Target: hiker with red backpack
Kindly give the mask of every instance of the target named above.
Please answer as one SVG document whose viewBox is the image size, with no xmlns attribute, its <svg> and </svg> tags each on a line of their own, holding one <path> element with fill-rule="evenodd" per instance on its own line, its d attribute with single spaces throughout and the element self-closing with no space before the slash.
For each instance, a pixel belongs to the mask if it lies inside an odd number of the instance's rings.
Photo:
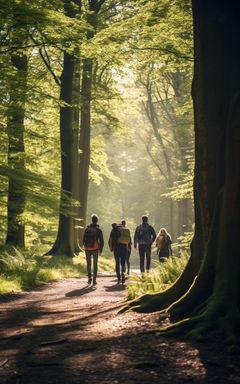
<svg viewBox="0 0 240 384">
<path fill-rule="evenodd" d="M 97 223 L 98 221 L 98 217 L 95 213 L 91 217 L 92 223 L 86 227 L 83 238 L 83 243 L 85 251 L 87 263 L 88 284 L 90 285 L 92 282 L 91 260 L 93 257 L 93 285 L 97 284 L 96 280 L 97 276 L 98 259 L 98 255 L 101 255 L 104 244 L 103 234 L 102 231 Z"/>
<path fill-rule="evenodd" d="M 143 274 L 145 271 L 145 259 L 146 261 L 146 269 L 147 273 L 149 272 L 151 263 L 151 248 L 152 244 L 156 238 L 156 233 L 154 229 L 151 225 L 148 224 L 148 218 L 145 214 L 142 217 L 142 224 L 138 225 L 136 228 L 134 236 L 134 248 L 136 249 L 138 245 L 139 256 L 140 258 L 140 270 Z"/>
</svg>

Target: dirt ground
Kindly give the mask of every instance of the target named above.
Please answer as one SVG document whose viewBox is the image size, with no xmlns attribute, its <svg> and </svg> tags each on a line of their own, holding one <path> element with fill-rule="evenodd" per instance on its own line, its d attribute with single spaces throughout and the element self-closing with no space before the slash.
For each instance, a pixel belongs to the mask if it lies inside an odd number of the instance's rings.
<svg viewBox="0 0 240 384">
<path fill-rule="evenodd" d="M 154 334 L 143 334 L 143 330 L 150 330 L 167 323 L 167 319 L 161 319 L 159 314 L 142 314 L 130 313 L 118 315 L 115 307 L 125 300 L 125 286 L 117 285 L 115 276 L 100 276 L 96 288 L 87 286 L 86 278 L 68 279 L 46 285 L 28 292 L 0 297 L 0 326 L 0 384 L 21 384 L 60 383 L 97 384 L 200 383 L 240 383 L 240 346 L 222 346 L 219 340 L 214 343 L 194 345 L 181 340 L 165 339 Z"/>
</svg>

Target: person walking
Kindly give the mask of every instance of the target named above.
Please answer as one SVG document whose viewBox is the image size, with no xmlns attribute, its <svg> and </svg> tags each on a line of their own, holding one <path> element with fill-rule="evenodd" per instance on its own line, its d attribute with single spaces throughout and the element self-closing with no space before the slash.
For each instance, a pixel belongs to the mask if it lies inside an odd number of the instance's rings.
<svg viewBox="0 0 240 384">
<path fill-rule="evenodd" d="M 130 272 L 130 256 L 131 254 L 132 240 L 130 235 L 130 240 L 128 244 L 127 245 L 126 263 L 127 269 L 127 273 L 129 276 Z M 122 219 L 121 224 L 123 227 L 127 227 L 126 222 L 127 221 L 123 220 Z"/>
<path fill-rule="evenodd" d="M 115 247 L 116 247 L 117 231 L 116 232 L 117 223 L 115 222 L 113 223 L 112 224 L 112 228 L 111 232 L 109 236 L 108 244 L 111 252 L 114 252 Z"/>
<path fill-rule="evenodd" d="M 91 262 L 93 257 L 93 285 L 97 284 L 96 277 L 97 279 L 98 261 L 98 255 L 102 253 L 103 248 L 104 244 L 103 234 L 98 224 L 98 217 L 96 214 L 92 214 L 91 219 L 92 223 L 86 227 L 83 238 L 83 243 L 85 251 L 87 263 L 88 284 L 92 284 L 92 271 Z"/>
<path fill-rule="evenodd" d="M 118 284 L 122 283 L 123 285 L 125 282 L 125 280 L 126 262 L 128 245 L 131 239 L 130 237 L 130 233 L 129 229 L 120 224 L 113 223 L 112 226 L 112 230 L 110 234 L 108 243 L 111 251 L 114 253 L 115 263 L 115 269 L 118 281 Z"/>
<path fill-rule="evenodd" d="M 167 231 L 165 228 L 161 228 L 156 238 L 157 256 L 158 254 L 159 261 L 163 261 L 170 256 L 172 256 L 172 250 L 171 246 L 172 242 L 171 236 Z"/>
<path fill-rule="evenodd" d="M 138 225 L 136 228 L 134 236 L 134 248 L 136 249 L 138 245 L 139 256 L 140 258 L 140 269 L 141 273 L 145 273 L 145 259 L 146 261 L 146 268 L 147 274 L 150 270 L 151 262 L 151 248 L 152 244 L 156 238 L 156 233 L 154 229 L 148 222 L 148 218 L 145 214 L 142 217 L 142 224 Z"/>
</svg>

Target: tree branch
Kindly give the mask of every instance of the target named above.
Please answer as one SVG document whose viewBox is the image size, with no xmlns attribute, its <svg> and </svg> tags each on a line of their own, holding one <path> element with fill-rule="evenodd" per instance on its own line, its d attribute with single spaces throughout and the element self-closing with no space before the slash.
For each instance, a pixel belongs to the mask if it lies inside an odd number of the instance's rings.
<svg viewBox="0 0 240 384">
<path fill-rule="evenodd" d="M 58 47 L 58 44 L 56 43 L 50 42 L 46 44 L 41 42 L 42 43 L 31 44 L 20 46 L 12 46 L 4 50 L 0 50 L 0 54 L 3 54 L 15 51 L 20 50 L 31 48 L 35 48 L 41 46 L 46 46 L 44 47 L 51 46 L 49 47 L 55 46 L 53 47 Z"/>
<path fill-rule="evenodd" d="M 149 143 L 146 143 L 146 142 L 141 136 L 140 139 L 143 143 L 149 156 L 154 164 L 158 169 L 162 175 L 165 179 L 166 181 L 168 178 L 166 174 L 155 159 L 154 158 L 149 147 Z"/>
<path fill-rule="evenodd" d="M 179 52 L 170 49 L 158 47 L 138 47 L 131 44 L 131 48 L 137 50 L 145 50 L 160 51 L 160 52 L 172 54 L 179 58 L 185 59 L 190 61 L 194 61 L 194 57 L 189 56 L 180 54 Z"/>
<path fill-rule="evenodd" d="M 59 79 L 56 75 L 51 67 L 50 60 L 45 47 L 44 45 L 43 49 L 44 47 L 44 52 L 47 58 L 47 60 L 45 57 L 42 51 L 42 46 L 39 50 L 39 53 L 46 67 L 52 76 L 55 82 L 59 87 L 61 83 Z"/>
</svg>

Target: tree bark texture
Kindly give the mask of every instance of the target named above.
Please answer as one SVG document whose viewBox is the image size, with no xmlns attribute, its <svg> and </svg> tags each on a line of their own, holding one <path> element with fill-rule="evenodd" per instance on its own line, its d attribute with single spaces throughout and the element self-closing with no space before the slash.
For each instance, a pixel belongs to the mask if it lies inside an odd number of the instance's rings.
<svg viewBox="0 0 240 384">
<path fill-rule="evenodd" d="M 79 216 L 80 222 L 82 227 L 79 232 L 79 238 L 80 244 L 82 244 L 83 232 L 84 228 L 86 224 L 87 200 L 88 194 L 90 157 L 90 149 L 91 127 L 91 99 L 92 77 L 92 72 L 93 64 L 91 59 L 85 59 L 83 63 L 82 75 L 81 98 L 80 141 L 79 140 L 80 156 L 79 183 L 79 193 L 78 198 L 80 202 L 79 212 Z"/>
<path fill-rule="evenodd" d="M 93 59 L 89 58 L 85 58 L 83 61 L 82 73 L 81 96 L 81 109 L 80 138 L 79 142 L 80 156 L 79 179 L 79 193 L 78 200 L 80 201 L 79 214 L 79 218 L 81 225 L 79 233 L 79 241 L 81 245 L 82 243 L 84 228 L 86 225 L 87 203 L 88 195 L 89 177 L 90 155 L 91 125 L 91 102 L 92 88 L 93 64 Z M 87 34 L 87 39 L 92 39 L 95 35 L 98 24 L 98 13 L 106 0 L 89 0 L 88 3 L 90 12 L 87 16 L 87 20 L 92 29 Z"/>
<path fill-rule="evenodd" d="M 74 238 L 72 210 L 70 199 L 72 198 L 73 172 L 73 140 L 72 117 L 72 102 L 73 86 L 74 64 L 74 56 L 64 51 L 63 69 L 61 77 L 61 82 L 60 101 L 63 103 L 60 108 L 60 132 L 61 154 L 61 185 L 60 208 L 58 229 L 57 238 L 52 248 L 47 254 L 62 254 L 70 257 L 74 256 Z"/>
<path fill-rule="evenodd" d="M 52 248 L 47 254 L 57 254 L 72 257 L 75 255 L 75 251 L 79 250 L 76 238 L 74 217 L 76 216 L 76 209 L 73 204 L 73 199 L 77 199 L 77 194 L 78 160 L 78 134 L 79 112 L 77 94 L 77 89 L 79 81 L 79 63 L 78 59 L 79 55 L 76 49 L 72 52 L 64 51 L 63 62 L 63 69 L 61 77 L 60 99 L 62 103 L 60 107 L 60 133 L 61 155 L 61 190 L 59 214 L 59 220 L 57 236 L 56 240 Z M 81 0 L 64 0 L 64 10 L 67 17 L 74 18 L 80 13 L 81 7 Z"/>
<path fill-rule="evenodd" d="M 73 128 L 73 184 L 72 188 L 73 198 L 80 203 L 79 198 L 79 171 L 80 173 L 79 164 L 80 160 L 79 147 L 80 123 L 80 114 L 81 96 L 80 92 L 81 86 L 81 79 L 80 60 L 79 55 L 80 57 L 79 49 L 76 53 L 75 60 L 74 72 L 73 81 L 73 122 L 72 120 Z M 77 254 L 81 249 L 79 243 L 79 227 L 81 223 L 79 219 L 79 206 L 74 207 L 74 216 L 73 220 L 74 230 L 74 250 Z"/>
<path fill-rule="evenodd" d="M 9 175 L 8 190 L 7 215 L 7 227 L 6 244 L 25 248 L 25 227 L 23 215 L 25 208 L 26 193 L 24 180 L 25 176 L 25 158 L 24 129 L 25 107 L 27 92 L 27 83 L 28 61 L 26 53 L 19 53 L 17 52 L 11 55 L 12 71 L 9 83 L 9 104 L 7 114 L 8 151 L 8 164 L 10 171 Z M 28 36 L 28 32 L 25 27 L 18 27 L 18 22 L 17 9 L 13 11 L 13 22 L 16 26 L 12 31 L 11 41 L 14 46 L 22 45 L 23 41 L 27 41 Z"/>
</svg>

